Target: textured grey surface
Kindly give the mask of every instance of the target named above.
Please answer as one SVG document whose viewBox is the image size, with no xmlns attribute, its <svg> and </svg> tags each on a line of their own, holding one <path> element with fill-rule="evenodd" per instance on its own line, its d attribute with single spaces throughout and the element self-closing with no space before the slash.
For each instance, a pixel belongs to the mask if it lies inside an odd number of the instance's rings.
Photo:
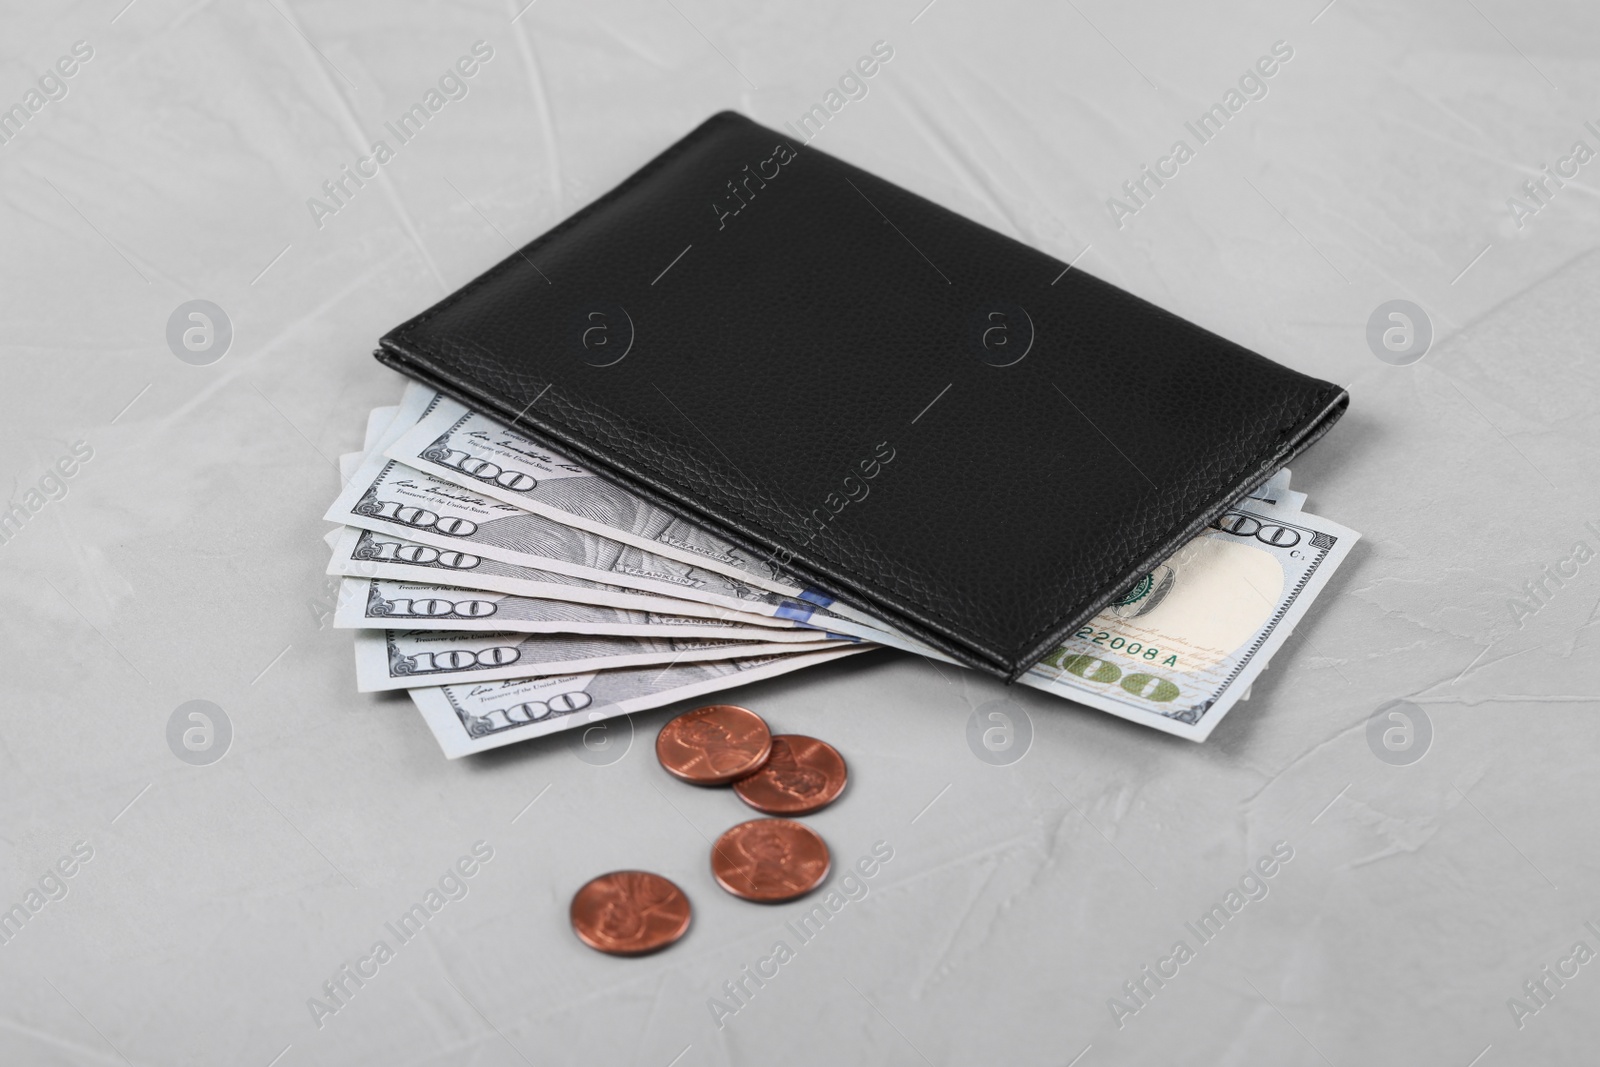
<svg viewBox="0 0 1600 1067">
<path fill-rule="evenodd" d="M 0 1060 L 7 1063 L 268 1064 L 771 1063 L 1259 1064 L 1578 1063 L 1592 1057 L 1600 965 L 1587 963 L 1519 1026 L 1507 1002 L 1581 940 L 1600 952 L 1594 754 L 1600 595 L 1599 535 L 1595 188 L 1586 168 L 1518 227 L 1506 198 L 1593 134 L 1598 17 L 1575 4 L 1255 4 L 887 5 L 536 4 L 343 3 L 12 4 L 0 64 L 0 102 L 16 101 L 78 39 L 95 54 L 0 152 L 4 332 L 0 472 L 19 503 L 81 439 L 94 453 L 0 550 L 6 658 L 0 738 L 0 903 L 20 902 L 78 841 L 94 854 L 0 949 Z M 850 759 L 855 781 L 838 804 L 811 819 L 845 864 L 887 841 L 894 858 L 805 945 L 787 927 L 809 903 L 760 908 L 727 897 L 709 879 L 706 841 L 746 814 L 731 794 L 682 787 L 655 766 L 650 741 L 668 711 L 637 716 L 626 756 L 596 767 L 557 737 L 477 760 L 446 762 L 407 700 L 355 695 L 350 634 L 328 629 L 322 513 L 370 406 L 394 401 L 401 383 L 369 358 L 374 338 L 582 205 L 713 110 L 732 106 L 774 126 L 799 116 L 880 38 L 896 56 L 820 134 L 818 145 L 1300 369 L 1351 387 L 1351 414 L 1294 468 L 1311 507 L 1363 532 L 1365 541 L 1260 683 L 1204 747 L 908 657 L 882 652 L 737 692 L 780 729 L 825 737 Z M 582 949 L 565 924 L 571 891 L 616 866 L 647 866 L 679 881 L 698 909 L 689 937 L 662 956 L 622 962 Z M 341 211 L 315 224 L 305 202 L 480 39 L 495 56 Z M 1119 230 L 1105 204 L 1280 39 L 1295 56 Z M 1368 315 L 1393 298 L 1423 305 L 1439 337 L 1420 364 L 1389 367 L 1366 348 Z M 190 367 L 166 348 L 167 316 L 197 297 L 222 306 L 236 333 L 219 363 Z M 1032 750 L 1008 767 L 980 762 L 965 740 L 973 708 L 1002 699 L 1028 712 Z M 199 698 L 223 707 L 234 729 L 225 759 L 191 767 L 167 747 L 173 709 Z M 1366 742 L 1369 717 L 1397 698 L 1427 711 L 1433 746 L 1410 767 L 1381 762 Z M 480 840 L 494 855 L 407 945 L 385 929 Z M 1209 944 L 1187 929 L 1280 840 L 1294 853 Z M 383 938 L 395 954 L 319 1028 L 306 1002 Z M 1194 955 L 1120 1028 L 1107 1002 L 1182 939 Z M 707 1003 L 783 939 L 794 956 L 719 1029 Z M 1565 561 L 1570 575 L 1516 612 L 1524 586 Z"/>
</svg>

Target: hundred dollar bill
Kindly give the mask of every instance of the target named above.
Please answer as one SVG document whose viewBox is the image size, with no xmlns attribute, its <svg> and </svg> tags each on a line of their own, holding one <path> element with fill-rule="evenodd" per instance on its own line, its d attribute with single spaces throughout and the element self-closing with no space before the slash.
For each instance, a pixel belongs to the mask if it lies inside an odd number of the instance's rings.
<svg viewBox="0 0 1600 1067">
<path fill-rule="evenodd" d="M 581 673 L 626 667 L 674 664 L 824 650 L 841 647 L 841 642 L 784 643 L 630 637 L 429 631 L 361 630 L 355 633 L 358 691 L 368 692 L 452 683 L 486 681 Z"/>
<path fill-rule="evenodd" d="M 536 515 L 374 453 L 369 455 L 325 515 L 326 520 L 460 552 L 673 598 L 783 619 L 866 640 L 906 647 L 909 639 L 724 575 L 644 552 L 638 548 Z"/>
<path fill-rule="evenodd" d="M 856 645 L 822 651 L 657 667 L 623 669 L 559 677 L 410 689 L 410 695 L 447 757 L 454 758 L 644 710 L 702 696 L 867 651 L 872 646 Z"/>
<path fill-rule="evenodd" d="M 496 633 L 571 634 L 799 643 L 814 643 L 820 635 L 815 630 L 729 625 L 711 619 L 517 596 L 489 591 L 379 579 L 343 579 L 334 618 L 334 627 L 362 629 L 414 629 L 423 625 L 432 630 L 470 631 Z"/>
<path fill-rule="evenodd" d="M 564 455 L 540 445 L 519 432 L 443 396 L 428 403 L 426 416 L 386 446 L 385 454 L 399 462 L 524 510 L 702 570 L 711 571 L 795 601 L 810 603 L 880 629 L 884 623 L 805 584 L 772 562 L 641 498 Z M 913 641 L 911 650 L 926 654 L 929 650 Z"/>
<path fill-rule="evenodd" d="M 829 635 L 793 621 L 611 586 L 578 578 L 494 560 L 451 549 L 438 548 L 354 527 L 340 527 L 329 539 L 333 552 L 326 573 L 358 578 L 378 578 L 471 589 L 674 616 L 693 616 L 716 621 L 723 625 L 761 628 L 763 639 L 774 629 L 796 629 L 813 640 Z"/>
<path fill-rule="evenodd" d="M 1266 666 L 1360 536 L 1356 532 L 1317 516 L 1247 499 L 1143 579 L 1021 678 L 1021 683 L 1194 741 L 1203 741 Z"/>
</svg>

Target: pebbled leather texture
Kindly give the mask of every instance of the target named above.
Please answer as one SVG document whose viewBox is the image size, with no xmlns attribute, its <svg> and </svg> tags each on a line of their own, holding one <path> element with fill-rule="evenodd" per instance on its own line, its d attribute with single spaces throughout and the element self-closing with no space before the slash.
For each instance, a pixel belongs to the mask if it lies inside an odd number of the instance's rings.
<svg viewBox="0 0 1600 1067">
<path fill-rule="evenodd" d="M 1331 426 L 1349 402 L 1344 390 L 1271 361 L 1040 252 L 729 111 L 713 116 L 615 189 L 381 340 L 377 358 L 575 457 L 643 496 L 778 563 L 800 579 L 971 665 L 1012 680 Z"/>
</svg>

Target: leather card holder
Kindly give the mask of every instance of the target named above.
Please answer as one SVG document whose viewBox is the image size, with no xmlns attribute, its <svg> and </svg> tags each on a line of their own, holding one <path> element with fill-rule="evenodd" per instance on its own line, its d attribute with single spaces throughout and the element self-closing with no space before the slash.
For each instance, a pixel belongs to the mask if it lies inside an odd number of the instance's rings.
<svg viewBox="0 0 1600 1067">
<path fill-rule="evenodd" d="M 1349 402 L 1344 390 L 1271 361 L 1103 281 L 794 139 L 727 111 L 709 119 L 609 192 L 381 340 L 377 357 L 789 572 L 817 604 L 836 599 L 969 665 L 1012 680 L 1330 428 Z"/>
</svg>

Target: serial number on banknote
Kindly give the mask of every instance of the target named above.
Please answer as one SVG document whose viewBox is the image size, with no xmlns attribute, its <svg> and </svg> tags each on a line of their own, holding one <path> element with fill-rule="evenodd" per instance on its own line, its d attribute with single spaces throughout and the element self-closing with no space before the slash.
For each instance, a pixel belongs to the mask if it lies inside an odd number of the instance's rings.
<svg viewBox="0 0 1600 1067">
<path fill-rule="evenodd" d="M 1079 630 L 1073 637 L 1085 639 L 1111 650 L 1121 652 L 1129 657 L 1154 662 L 1158 660 L 1164 666 L 1177 666 L 1179 662 L 1177 654 L 1169 654 L 1163 659 L 1159 648 L 1142 644 L 1138 641 L 1130 641 L 1120 636 L 1115 636 L 1104 630 L 1096 630 L 1091 624 Z"/>
</svg>

